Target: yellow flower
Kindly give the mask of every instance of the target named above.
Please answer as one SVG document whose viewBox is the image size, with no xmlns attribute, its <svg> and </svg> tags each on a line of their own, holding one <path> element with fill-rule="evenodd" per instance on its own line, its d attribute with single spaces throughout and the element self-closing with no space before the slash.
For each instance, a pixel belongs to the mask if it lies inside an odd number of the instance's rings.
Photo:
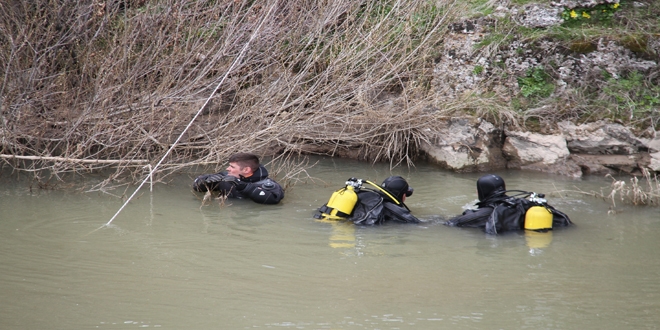
<svg viewBox="0 0 660 330">
<path fill-rule="evenodd" d="M 577 12 L 576 14 L 575 10 L 572 10 L 570 13 L 570 17 L 572 18 L 576 18 L 577 16 Z"/>
<path fill-rule="evenodd" d="M 587 12 L 582 12 L 582 16 L 588 19 L 591 17 Z"/>
<path fill-rule="evenodd" d="M 620 4 L 618 3 L 614 3 L 616 4 L 613 4 L 612 8 L 614 9 L 618 8 Z"/>
</svg>

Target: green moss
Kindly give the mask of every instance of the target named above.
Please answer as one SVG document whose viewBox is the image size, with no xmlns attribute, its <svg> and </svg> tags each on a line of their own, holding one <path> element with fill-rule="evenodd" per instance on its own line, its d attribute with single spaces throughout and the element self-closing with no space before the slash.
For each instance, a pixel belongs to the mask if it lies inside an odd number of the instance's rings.
<svg viewBox="0 0 660 330">
<path fill-rule="evenodd" d="M 511 36 L 506 34 L 495 33 L 491 33 L 486 35 L 485 35 L 483 39 L 475 45 L 476 50 L 477 49 L 482 49 L 489 46 L 494 45 L 502 44 L 511 39 Z"/>
<path fill-rule="evenodd" d="M 648 44 L 648 37 L 644 35 L 638 34 L 634 34 L 632 35 L 627 35 L 623 37 L 620 41 L 623 46 L 628 49 L 634 52 L 639 53 L 644 53 L 648 51 L 647 42 Z"/>
<path fill-rule="evenodd" d="M 595 43 L 588 41 L 574 41 L 570 43 L 569 48 L 572 52 L 586 54 L 594 51 L 597 50 L 597 46 Z"/>
<path fill-rule="evenodd" d="M 521 77 L 518 77 L 518 83 L 521 89 L 521 94 L 527 98 L 541 98 L 550 96 L 555 88 L 554 84 L 551 81 L 551 77 L 546 73 L 542 67 L 535 67 L 527 71 L 525 76 Z"/>
<path fill-rule="evenodd" d="M 604 95 L 609 103 L 610 114 L 612 118 L 617 119 L 630 120 L 649 117 L 657 117 L 660 106 L 660 87 L 647 80 L 644 75 L 636 71 L 633 71 L 617 79 L 610 77 L 602 90 Z"/>
</svg>

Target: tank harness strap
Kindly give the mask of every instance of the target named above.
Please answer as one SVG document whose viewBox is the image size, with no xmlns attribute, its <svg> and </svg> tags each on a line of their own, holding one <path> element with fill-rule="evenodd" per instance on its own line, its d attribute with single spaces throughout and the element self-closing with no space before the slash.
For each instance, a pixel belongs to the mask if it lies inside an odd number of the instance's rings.
<svg viewBox="0 0 660 330">
<path fill-rule="evenodd" d="M 396 204 L 404 207 L 409 211 L 411 210 L 403 202 L 396 198 L 392 195 L 389 192 L 378 185 L 368 180 L 364 181 L 368 183 L 378 189 L 376 190 L 371 190 L 374 191 L 379 192 L 383 194 Z"/>
<path fill-rule="evenodd" d="M 327 206 L 327 203 L 320 208 L 319 207 L 319 211 L 322 213 L 320 214 L 331 214 L 334 209 Z M 336 210 L 336 216 L 341 217 L 349 217 L 350 215 L 351 214 L 347 214 L 338 210 Z"/>
<path fill-rule="evenodd" d="M 380 192 L 384 194 L 391 199 L 394 203 L 398 205 L 402 203 L 399 200 L 393 196 L 386 190 L 382 188 L 378 185 L 368 180 L 366 180 L 364 181 L 375 187 Z"/>
</svg>

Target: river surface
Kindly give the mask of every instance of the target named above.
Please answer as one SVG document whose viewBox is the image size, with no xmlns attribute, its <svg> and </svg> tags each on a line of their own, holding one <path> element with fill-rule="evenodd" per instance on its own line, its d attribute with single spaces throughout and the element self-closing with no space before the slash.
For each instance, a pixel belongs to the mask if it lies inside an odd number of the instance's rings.
<svg viewBox="0 0 660 330">
<path fill-rule="evenodd" d="M 495 172 L 505 178 L 508 189 L 531 190 L 548 194 L 549 203 L 568 214 L 576 225 L 535 237 L 520 232 L 491 237 L 478 230 L 442 226 L 441 219 L 462 212 L 462 207 L 476 199 L 475 181 L 481 174 L 455 174 L 424 164 L 390 171 L 387 163 L 378 165 L 319 157 L 320 162 L 307 170 L 312 179 L 296 183 L 280 205 L 268 206 L 240 200 L 214 201 L 202 206 L 201 194 L 191 192 L 190 183 L 195 174 L 181 174 L 166 184 L 157 184 L 151 193 L 147 184 L 108 226 L 104 226 L 122 206 L 124 200 L 99 192 L 85 193 L 75 189 L 39 190 L 8 172 L 0 176 L 0 329 L 452 329 L 655 329 L 660 327 L 660 208 L 616 205 L 614 213 L 608 201 L 572 191 L 607 191 L 611 180 L 598 176 L 577 180 L 545 174 L 515 171 Z M 415 190 L 406 203 L 416 216 L 429 221 L 419 225 L 392 224 L 373 227 L 357 227 L 341 223 L 316 221 L 310 216 L 351 176 L 379 182 L 391 174 L 405 176 Z"/>
</svg>

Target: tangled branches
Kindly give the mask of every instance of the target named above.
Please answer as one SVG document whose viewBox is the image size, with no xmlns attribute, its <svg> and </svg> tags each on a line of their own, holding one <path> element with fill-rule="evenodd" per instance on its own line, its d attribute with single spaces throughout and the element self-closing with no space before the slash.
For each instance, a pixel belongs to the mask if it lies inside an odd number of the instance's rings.
<svg viewBox="0 0 660 330">
<path fill-rule="evenodd" d="M 240 150 L 269 155 L 312 152 L 391 162 L 392 166 L 412 162 L 419 142 L 425 139 L 424 130 L 441 118 L 426 107 L 435 46 L 442 40 L 449 20 L 462 8 L 461 1 L 422 2 L 341 0 L 333 2 L 272 0 L 263 2 L 184 0 L 102 2 L 90 0 L 54 6 L 47 0 L 22 0 L 0 5 L 0 65 L 4 73 L 0 87 L 1 104 L 0 149 L 5 164 L 22 171 L 57 173 L 91 171 L 110 167 L 116 171 L 107 182 L 144 175 L 143 161 L 153 165 L 172 147 L 172 151 L 156 174 L 158 180 L 190 165 L 219 164 L 230 154 Z M 262 27 L 245 57 L 230 73 L 229 67 L 258 25 Z M 173 143 L 208 98 L 209 102 L 178 145 Z M 261 22 L 267 9 L 274 6 L 276 11 L 269 20 Z M 227 73 L 227 80 L 214 95 L 215 88 Z"/>
</svg>

